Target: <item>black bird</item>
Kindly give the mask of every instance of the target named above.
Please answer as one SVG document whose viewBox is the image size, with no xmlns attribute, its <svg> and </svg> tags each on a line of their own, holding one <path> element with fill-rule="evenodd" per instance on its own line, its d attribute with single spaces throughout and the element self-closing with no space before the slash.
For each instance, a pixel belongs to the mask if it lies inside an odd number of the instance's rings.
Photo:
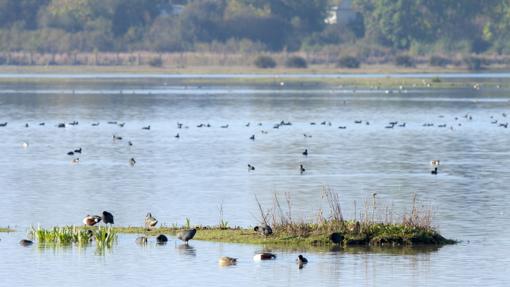
<svg viewBox="0 0 510 287">
<path fill-rule="evenodd" d="M 273 233 L 272 229 L 269 225 L 265 224 L 262 224 L 264 225 L 254 227 L 254 231 L 258 232 L 263 235 L 266 236 L 268 236 L 272 234 Z"/>
<path fill-rule="evenodd" d="M 74 153 L 80 153 L 81 155 L 82 150 L 81 146 L 80 148 L 74 150 Z"/>
<path fill-rule="evenodd" d="M 201 123 L 202 124 L 197 125 L 198 128 L 201 128 L 205 125 Z"/>
<path fill-rule="evenodd" d="M 23 240 L 20 240 L 19 244 L 22 246 L 27 247 L 33 244 L 33 241 L 25 239 L 21 239 Z"/>
<path fill-rule="evenodd" d="M 336 233 L 332 233 L 329 237 L 330 241 L 334 243 L 334 244 L 338 244 L 342 243 L 342 242 L 344 238 L 344 237 L 341 233 L 335 232 Z"/>
<path fill-rule="evenodd" d="M 141 128 L 145 130 L 150 130 L 150 125 L 143 127 Z"/>
<path fill-rule="evenodd" d="M 177 128 L 180 129 L 182 128 L 183 124 L 178 122 L 177 124 Z"/>
<path fill-rule="evenodd" d="M 124 121 L 123 123 L 119 123 L 118 126 L 120 127 L 124 127 L 125 123 Z"/>
<path fill-rule="evenodd" d="M 64 123 L 60 123 L 56 126 L 59 128 L 65 128 L 66 126 L 66 124 Z"/>
<path fill-rule="evenodd" d="M 249 127 L 250 125 L 250 123 L 249 122 L 244 126 Z"/>
<path fill-rule="evenodd" d="M 132 167 L 136 164 L 136 160 L 133 158 L 132 157 L 129 161 L 129 163 Z"/>
<path fill-rule="evenodd" d="M 222 125 L 221 128 L 228 128 L 229 126 L 227 123 L 226 125 Z"/>
<path fill-rule="evenodd" d="M 303 265 L 308 263 L 308 261 L 304 256 L 300 255 L 299 254 L 297 260 L 296 258 L 296 263 L 298 264 L 300 269 L 303 268 Z"/>
<path fill-rule="evenodd" d="M 128 145 L 131 146 L 133 146 L 133 143 L 130 141 L 128 141 Z"/>
<path fill-rule="evenodd" d="M 180 136 L 178 132 L 175 136 L 175 138 L 180 138 Z"/>
<path fill-rule="evenodd" d="M 116 136 L 115 134 L 112 136 L 113 140 L 121 140 L 124 139 L 120 136 Z"/>
<path fill-rule="evenodd" d="M 44 126 L 45 124 L 46 123 L 43 122 L 39 123 L 39 126 Z"/>
<path fill-rule="evenodd" d="M 354 123 L 359 124 L 363 123 L 362 122 L 361 120 L 355 120 Z"/>
<path fill-rule="evenodd" d="M 252 135 L 250 138 L 250 140 L 255 140 L 255 135 Z"/>
<path fill-rule="evenodd" d="M 431 174 L 436 175 L 438 174 L 438 167 L 436 166 L 432 171 L 431 169 Z"/>
<path fill-rule="evenodd" d="M 188 230 L 184 230 L 180 232 L 177 234 L 177 238 L 183 241 L 187 244 L 188 244 L 188 241 L 192 239 L 195 235 L 197 230 L 195 228 Z"/>
<path fill-rule="evenodd" d="M 100 123 L 98 122 L 90 124 L 93 126 L 99 126 Z"/>
<path fill-rule="evenodd" d="M 342 129 L 346 129 L 348 127 L 344 126 L 340 126 L 337 128 Z"/>
<path fill-rule="evenodd" d="M 300 174 L 302 174 L 306 171 L 302 164 L 300 166 Z"/>
<path fill-rule="evenodd" d="M 250 164 L 248 164 L 248 171 L 254 171 L 255 169 L 255 167 Z"/>
<path fill-rule="evenodd" d="M 0 123 L 0 127 L 4 127 L 7 126 L 8 122 L 3 122 L 5 123 Z"/>
<path fill-rule="evenodd" d="M 105 224 L 114 224 L 114 219 L 113 214 L 109 213 L 111 212 L 103 211 L 102 214 L 102 219 Z"/>
<path fill-rule="evenodd" d="M 308 154 L 308 150 L 306 149 L 305 148 L 304 152 L 301 153 L 305 156 L 309 155 Z"/>
<path fill-rule="evenodd" d="M 29 126 L 28 122 L 27 124 L 26 122 L 25 127 L 28 128 Z"/>
<path fill-rule="evenodd" d="M 166 244 L 168 242 L 168 238 L 165 235 L 161 234 L 157 236 L 156 239 L 157 243 L 160 244 Z"/>
<path fill-rule="evenodd" d="M 67 154 L 67 155 L 72 156 L 74 155 L 74 152 L 73 151 L 69 151 Z"/>
</svg>

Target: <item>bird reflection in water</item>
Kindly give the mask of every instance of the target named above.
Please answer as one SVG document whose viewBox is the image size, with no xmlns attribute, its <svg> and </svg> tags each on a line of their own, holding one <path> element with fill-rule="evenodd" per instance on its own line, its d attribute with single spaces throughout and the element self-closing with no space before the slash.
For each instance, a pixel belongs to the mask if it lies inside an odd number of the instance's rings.
<svg viewBox="0 0 510 287">
<path fill-rule="evenodd" d="M 188 244 L 179 244 L 181 245 L 177 245 L 176 248 L 177 249 L 179 254 L 181 254 L 191 256 L 196 256 L 196 249 L 192 246 Z"/>
</svg>

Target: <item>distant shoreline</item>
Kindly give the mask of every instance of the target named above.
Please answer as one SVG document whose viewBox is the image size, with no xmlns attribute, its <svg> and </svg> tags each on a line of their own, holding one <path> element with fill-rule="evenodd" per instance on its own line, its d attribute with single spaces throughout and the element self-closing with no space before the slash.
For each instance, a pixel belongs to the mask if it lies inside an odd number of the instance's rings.
<svg viewBox="0 0 510 287">
<path fill-rule="evenodd" d="M 251 66 L 211 66 L 178 68 L 174 67 L 128 66 L 57 66 L 0 66 L 0 83 L 51 83 L 60 82 L 71 83 L 77 81 L 130 81 L 163 80 L 169 83 L 176 82 L 180 84 L 199 85 L 268 85 L 273 86 L 294 85 L 315 85 L 319 84 L 350 87 L 401 89 L 406 88 L 471 88 L 481 80 L 468 75 L 484 75 L 482 87 L 503 88 L 510 88 L 510 74 L 508 70 L 490 69 L 474 72 L 456 68 L 440 68 L 427 66 L 412 68 L 403 68 L 390 65 L 367 65 L 357 69 L 342 69 L 323 66 L 312 66 L 306 69 L 277 68 L 271 69 L 261 69 Z M 493 77 L 490 73 L 500 73 Z"/>
</svg>

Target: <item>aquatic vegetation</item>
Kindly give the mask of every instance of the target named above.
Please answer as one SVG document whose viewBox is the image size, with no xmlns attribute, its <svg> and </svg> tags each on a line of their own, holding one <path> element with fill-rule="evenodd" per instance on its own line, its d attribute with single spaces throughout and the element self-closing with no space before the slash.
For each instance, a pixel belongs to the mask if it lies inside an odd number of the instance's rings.
<svg viewBox="0 0 510 287">
<path fill-rule="evenodd" d="M 38 243 L 46 244 L 67 245 L 76 244 L 79 246 L 84 246 L 89 244 L 90 242 L 95 241 L 97 246 L 101 248 L 106 247 L 111 248 L 117 237 L 116 231 L 111 227 L 86 228 L 74 226 L 56 227 L 49 229 L 45 229 L 40 227 L 34 228 L 33 226 L 29 231 L 30 237 L 36 239 Z"/>
</svg>

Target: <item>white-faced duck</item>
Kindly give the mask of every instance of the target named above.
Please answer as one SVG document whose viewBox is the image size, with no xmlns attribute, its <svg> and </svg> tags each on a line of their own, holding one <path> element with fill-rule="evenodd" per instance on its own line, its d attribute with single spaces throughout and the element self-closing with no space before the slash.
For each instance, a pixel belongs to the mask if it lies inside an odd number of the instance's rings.
<svg viewBox="0 0 510 287">
<path fill-rule="evenodd" d="M 255 169 L 255 167 L 253 165 L 249 164 L 248 165 L 248 171 L 254 171 Z"/>
<path fill-rule="evenodd" d="M 133 158 L 132 157 L 129 161 L 130 166 L 134 167 L 135 163 L 136 165 L 136 160 Z"/>
<path fill-rule="evenodd" d="M 70 162 L 73 164 L 77 164 L 81 161 L 80 160 L 79 158 L 75 158 Z"/>
<path fill-rule="evenodd" d="M 157 244 L 166 244 L 168 242 L 168 238 L 165 235 L 161 234 L 156 237 Z"/>
<path fill-rule="evenodd" d="M 141 128 L 144 130 L 150 130 L 150 125 L 147 126 Z"/>
<path fill-rule="evenodd" d="M 218 260 L 220 266 L 226 266 L 235 265 L 237 262 L 237 258 L 227 257 L 228 256 L 223 256 L 219 258 L 219 262 Z"/>
<path fill-rule="evenodd" d="M 19 244 L 22 246 L 27 247 L 32 245 L 33 243 L 33 241 L 25 239 L 23 239 L 19 241 Z"/>
<path fill-rule="evenodd" d="M 82 222 L 86 225 L 89 226 L 93 226 L 101 221 L 103 219 L 99 216 L 95 215 L 87 215 L 83 220 Z"/>
<path fill-rule="evenodd" d="M 254 231 L 258 232 L 263 235 L 266 236 L 268 236 L 272 234 L 273 233 L 272 229 L 269 225 L 265 224 L 262 224 L 264 225 L 254 227 Z"/>
<path fill-rule="evenodd" d="M 197 230 L 194 227 L 193 229 L 185 230 L 180 231 L 177 235 L 177 238 L 183 241 L 187 244 L 188 244 L 188 241 L 192 239 L 195 235 Z"/>
<path fill-rule="evenodd" d="M 154 228 L 157 225 L 158 221 L 155 217 L 154 218 L 150 212 L 146 215 L 144 222 L 145 227 L 148 229 Z"/>
<path fill-rule="evenodd" d="M 303 165 L 301 163 L 300 168 L 300 174 L 302 174 L 306 171 Z"/>
<path fill-rule="evenodd" d="M 431 174 L 436 175 L 438 174 L 438 167 L 436 166 L 432 171 L 431 169 Z"/>
<path fill-rule="evenodd" d="M 255 135 L 253 135 L 248 139 L 252 140 L 255 140 Z"/>
<path fill-rule="evenodd" d="M 430 165 L 431 163 L 431 166 L 435 167 L 440 165 L 440 160 L 431 160 Z"/>
<path fill-rule="evenodd" d="M 28 142 L 23 142 L 22 145 L 23 148 L 28 148 L 29 144 Z"/>
<path fill-rule="evenodd" d="M 111 212 L 103 211 L 102 214 L 102 219 L 105 224 L 114 224 L 114 218 L 113 214 L 109 213 Z"/>
<path fill-rule="evenodd" d="M 308 151 L 306 148 L 303 153 L 302 151 L 302 153 L 304 156 L 308 156 Z"/>
<path fill-rule="evenodd" d="M 146 245 L 148 241 L 148 238 L 145 236 L 139 236 L 141 237 L 137 237 L 135 241 L 136 243 L 137 244 L 142 245 Z"/>
<path fill-rule="evenodd" d="M 265 252 L 261 253 L 254 255 L 253 260 L 257 261 L 266 260 L 271 260 L 276 259 L 276 255 L 268 252 Z"/>
</svg>

